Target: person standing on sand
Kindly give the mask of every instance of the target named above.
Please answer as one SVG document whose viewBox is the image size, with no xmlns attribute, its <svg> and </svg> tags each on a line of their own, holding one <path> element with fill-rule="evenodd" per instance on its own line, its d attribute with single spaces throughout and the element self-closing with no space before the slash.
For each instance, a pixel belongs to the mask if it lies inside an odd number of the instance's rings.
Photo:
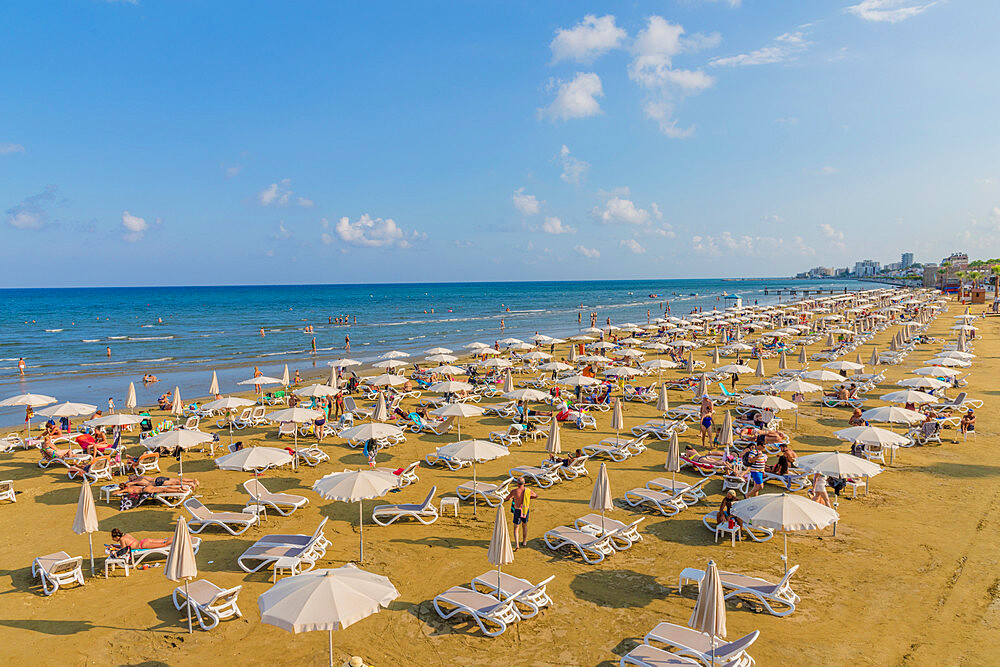
<svg viewBox="0 0 1000 667">
<path fill-rule="evenodd" d="M 524 478 L 518 478 L 516 488 L 507 495 L 504 500 L 512 500 L 512 507 L 513 521 L 515 528 L 515 544 L 514 551 L 518 550 L 522 541 L 526 546 L 527 540 L 527 525 L 529 517 L 530 505 L 531 499 L 539 497 L 536 493 L 526 488 Z"/>
<path fill-rule="evenodd" d="M 19 375 L 23 377 L 25 374 L 26 363 L 23 357 L 20 357 L 18 363 Z"/>
</svg>

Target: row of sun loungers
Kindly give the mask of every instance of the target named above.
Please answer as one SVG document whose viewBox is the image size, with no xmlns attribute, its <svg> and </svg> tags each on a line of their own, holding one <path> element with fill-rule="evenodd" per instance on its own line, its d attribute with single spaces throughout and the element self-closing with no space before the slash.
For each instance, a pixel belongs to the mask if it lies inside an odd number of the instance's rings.
<svg viewBox="0 0 1000 667">
<path fill-rule="evenodd" d="M 452 587 L 432 600 L 432 606 L 442 619 L 448 620 L 461 614 L 470 618 L 485 635 L 492 637 L 502 634 L 513 623 L 536 616 L 543 608 L 551 605 L 552 601 L 547 594 L 546 586 L 555 577 L 551 576 L 538 584 L 504 573 L 491 570 L 473 579 L 468 588 L 461 586 Z"/>
</svg>

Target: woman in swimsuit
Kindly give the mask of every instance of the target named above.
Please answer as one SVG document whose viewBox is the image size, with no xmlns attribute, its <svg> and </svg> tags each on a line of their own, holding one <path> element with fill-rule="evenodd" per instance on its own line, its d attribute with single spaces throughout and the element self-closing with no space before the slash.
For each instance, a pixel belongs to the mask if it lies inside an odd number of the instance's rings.
<svg viewBox="0 0 1000 667">
<path fill-rule="evenodd" d="M 160 548 L 172 545 L 173 538 L 145 538 L 141 540 L 137 539 L 129 533 L 123 533 L 120 529 L 116 528 L 111 531 L 112 542 L 122 547 L 129 547 L 133 549 L 141 549 Z"/>
<path fill-rule="evenodd" d="M 700 412 L 700 425 L 702 446 L 706 447 L 706 437 L 714 437 L 713 421 L 714 409 L 714 404 L 708 396 L 702 397 Z"/>
<path fill-rule="evenodd" d="M 716 513 L 716 527 L 726 521 L 734 521 L 742 529 L 743 523 L 741 519 L 732 514 L 732 506 L 737 497 L 735 490 L 730 489 L 724 497 Z"/>
</svg>

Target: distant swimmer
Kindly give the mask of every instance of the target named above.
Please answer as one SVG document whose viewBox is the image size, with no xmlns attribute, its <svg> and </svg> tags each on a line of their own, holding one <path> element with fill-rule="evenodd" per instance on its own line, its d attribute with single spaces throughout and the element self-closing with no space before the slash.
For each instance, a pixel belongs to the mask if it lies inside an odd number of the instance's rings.
<svg viewBox="0 0 1000 667">
<path fill-rule="evenodd" d="M 21 376 L 25 376 L 26 363 L 23 357 L 19 359 L 18 363 L 19 375 Z"/>
<path fill-rule="evenodd" d="M 143 376 L 143 383 L 154 383 L 158 381 L 157 376 L 148 373 Z"/>
<path fill-rule="evenodd" d="M 311 345 L 312 351 L 315 354 L 317 351 L 316 339 L 314 336 L 311 341 Z"/>
<path fill-rule="evenodd" d="M 158 323 L 162 324 L 162 318 L 158 318 Z"/>
<path fill-rule="evenodd" d="M 111 356 L 111 350 L 109 345 L 106 349 L 106 353 L 108 358 L 112 357 Z"/>
<path fill-rule="evenodd" d="M 350 349 L 350 339 L 349 335 L 345 335 L 345 350 L 349 351 Z"/>
<path fill-rule="evenodd" d="M 500 330 L 503 331 L 505 330 L 505 323 L 503 317 L 500 321 Z"/>
<path fill-rule="evenodd" d="M 265 337 L 265 332 L 263 326 L 260 330 L 260 335 L 262 338 Z"/>
</svg>

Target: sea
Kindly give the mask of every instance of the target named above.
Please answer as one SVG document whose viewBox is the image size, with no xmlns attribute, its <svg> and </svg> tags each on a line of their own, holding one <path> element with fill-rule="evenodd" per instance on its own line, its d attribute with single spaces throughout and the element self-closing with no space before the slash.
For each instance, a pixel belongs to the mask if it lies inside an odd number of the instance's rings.
<svg viewBox="0 0 1000 667">
<path fill-rule="evenodd" d="M 667 312 L 678 317 L 696 310 L 725 309 L 727 295 L 739 295 L 744 305 L 776 303 L 801 298 L 803 289 L 841 292 L 880 287 L 875 283 L 841 280 L 749 279 L 605 281 L 194 287 L 146 287 L 0 290 L 0 398 L 27 392 L 51 395 L 59 400 L 89 403 L 106 410 L 109 397 L 121 408 L 130 382 L 135 382 L 139 405 L 152 405 L 159 395 L 178 386 L 185 401 L 207 395 L 212 371 L 217 371 L 223 394 L 248 389 L 235 383 L 251 377 L 256 366 L 266 375 L 281 377 L 284 365 L 306 377 L 329 373 L 329 362 L 346 356 L 366 363 L 391 350 L 403 351 L 416 360 L 429 348 L 440 346 L 456 349 L 476 340 L 490 345 L 504 336 L 526 339 L 536 333 L 567 337 L 590 325 L 590 313 L 596 312 L 598 325 L 632 322 L 642 324 Z M 23 409 L 0 408 L 0 426 L 22 423 Z M 158 383 L 142 384 L 146 372 L 157 376 Z M 25 377 L 18 375 L 18 359 L 26 360 Z M 345 351 L 345 337 L 350 336 L 350 351 Z"/>
</svg>

